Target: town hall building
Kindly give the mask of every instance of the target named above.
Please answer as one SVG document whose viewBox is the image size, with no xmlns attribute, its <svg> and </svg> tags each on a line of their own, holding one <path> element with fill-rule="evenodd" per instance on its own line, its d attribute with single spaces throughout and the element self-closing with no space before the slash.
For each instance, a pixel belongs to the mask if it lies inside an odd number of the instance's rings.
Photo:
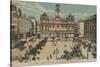
<svg viewBox="0 0 100 67">
<path fill-rule="evenodd" d="M 56 10 L 55 8 L 56 13 L 54 17 L 52 18 L 49 17 L 47 13 L 43 13 L 40 17 L 40 29 L 41 33 L 40 33 L 42 37 L 54 38 L 62 40 L 69 39 L 67 40 L 72 40 L 74 37 L 76 25 L 74 16 L 70 14 L 68 14 L 70 15 L 65 18 L 61 17 L 60 13 L 61 15 L 60 10 L 61 12 L 60 8 L 60 4 L 56 4 Z"/>
</svg>

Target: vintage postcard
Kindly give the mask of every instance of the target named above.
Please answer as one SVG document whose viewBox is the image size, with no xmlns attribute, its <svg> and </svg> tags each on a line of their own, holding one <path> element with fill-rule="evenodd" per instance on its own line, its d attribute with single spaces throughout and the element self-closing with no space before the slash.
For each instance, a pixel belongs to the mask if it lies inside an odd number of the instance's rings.
<svg viewBox="0 0 100 67">
<path fill-rule="evenodd" d="M 83 5 L 73 4 L 55 3 L 43 2 L 25 1 L 16 1 L 12 0 L 10 4 L 11 11 L 11 21 L 10 26 L 11 40 L 11 65 L 14 67 L 18 67 L 28 65 L 32 65 L 51 64 L 60 64 L 64 63 L 65 64 L 70 63 L 74 63 L 87 62 L 96 61 L 97 56 L 96 45 L 96 14 L 97 16 L 96 9 L 96 5 Z"/>
</svg>

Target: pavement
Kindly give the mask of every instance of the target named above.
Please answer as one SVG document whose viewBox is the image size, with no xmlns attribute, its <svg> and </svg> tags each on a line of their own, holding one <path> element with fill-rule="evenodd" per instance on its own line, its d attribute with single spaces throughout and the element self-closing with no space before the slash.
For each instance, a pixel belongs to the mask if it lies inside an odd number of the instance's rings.
<svg viewBox="0 0 100 67">
<path fill-rule="evenodd" d="M 35 56 L 40 58 L 39 59 L 34 61 L 33 60 L 31 61 L 23 62 L 21 63 L 28 64 L 35 64 L 39 63 L 43 64 L 49 62 L 47 63 L 54 62 L 56 63 L 56 61 L 61 61 L 59 62 L 65 61 L 70 62 L 75 61 L 75 63 L 77 59 L 78 60 L 81 62 L 82 60 L 85 61 L 83 60 L 88 61 L 92 61 L 90 60 L 94 61 L 94 59 L 90 51 L 88 54 L 89 55 L 88 59 L 82 59 L 76 58 L 69 60 L 65 60 L 63 59 L 59 60 L 56 58 L 60 58 L 64 53 L 63 52 L 64 50 L 68 50 L 70 52 L 73 50 L 70 48 L 74 46 L 71 44 L 75 44 L 71 41 L 63 41 L 65 40 L 55 41 L 53 42 L 48 40 L 42 50 L 38 50 L 40 51 L 40 54 L 38 54 Z M 28 42 L 28 46 L 26 42 L 25 46 L 28 47 L 30 45 L 32 45 L 32 47 L 35 47 L 37 43 L 38 43 L 42 40 L 36 39 L 35 41 L 33 40 L 35 42 Z M 84 56 L 87 56 L 87 49 L 84 49 L 82 45 L 81 47 L 82 53 Z M 18 63 L 18 61 L 11 61 L 14 63 Z"/>
</svg>

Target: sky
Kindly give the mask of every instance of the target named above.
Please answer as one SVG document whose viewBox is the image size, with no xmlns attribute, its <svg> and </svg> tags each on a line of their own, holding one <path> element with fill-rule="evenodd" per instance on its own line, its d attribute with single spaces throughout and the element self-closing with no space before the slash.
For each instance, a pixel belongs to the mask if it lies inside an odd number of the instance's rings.
<svg viewBox="0 0 100 67">
<path fill-rule="evenodd" d="M 21 8 L 23 14 L 26 14 L 28 16 L 33 16 L 38 19 L 41 17 L 39 16 L 45 12 L 51 17 L 54 17 L 56 13 L 55 12 L 56 6 L 55 5 L 57 4 L 53 3 L 41 2 L 37 2 L 23 1 L 13 1 L 14 5 L 15 3 L 17 7 L 20 8 Z M 96 14 L 96 6 L 94 5 L 83 5 L 69 4 L 62 4 L 61 2 L 60 6 L 60 10 L 61 12 L 60 13 L 61 17 L 65 17 L 69 15 L 70 13 L 75 16 L 76 19 L 83 19 L 95 14 Z"/>
</svg>

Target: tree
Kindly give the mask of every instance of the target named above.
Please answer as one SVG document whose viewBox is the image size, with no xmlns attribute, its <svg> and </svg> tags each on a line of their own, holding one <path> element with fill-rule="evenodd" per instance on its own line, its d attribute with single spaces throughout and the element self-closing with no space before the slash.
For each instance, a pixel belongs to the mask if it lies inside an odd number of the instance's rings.
<svg viewBox="0 0 100 67">
<path fill-rule="evenodd" d="M 30 54 L 36 55 L 37 49 L 35 48 L 33 48 L 30 50 Z"/>
<path fill-rule="evenodd" d="M 71 53 L 66 50 L 62 52 L 64 53 L 64 54 L 63 58 L 68 59 L 72 58 L 71 57 Z"/>
</svg>

